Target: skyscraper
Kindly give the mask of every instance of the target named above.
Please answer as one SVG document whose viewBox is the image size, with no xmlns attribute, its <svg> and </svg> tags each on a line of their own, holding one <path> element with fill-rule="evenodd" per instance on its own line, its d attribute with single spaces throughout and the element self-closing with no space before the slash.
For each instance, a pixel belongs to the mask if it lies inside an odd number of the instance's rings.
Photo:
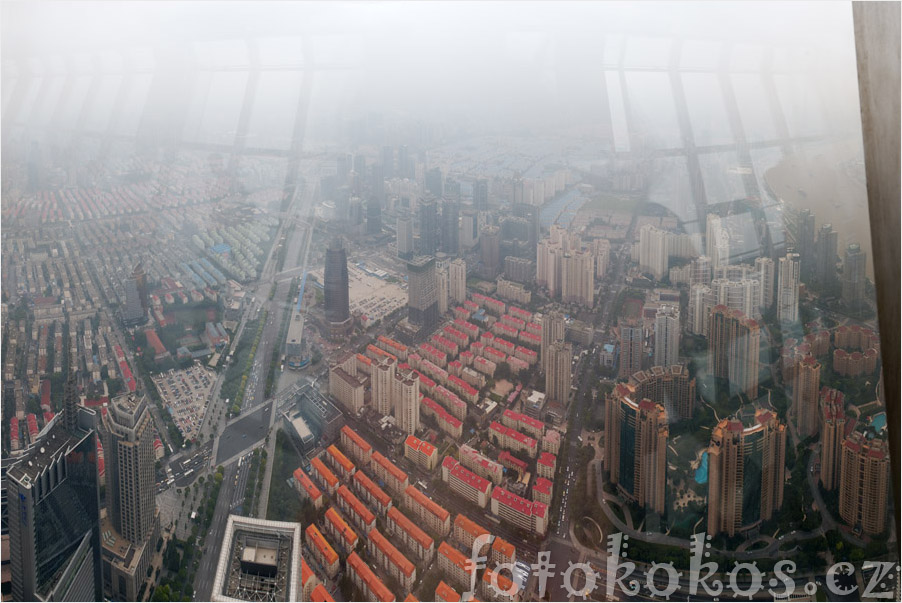
<svg viewBox="0 0 902 603">
<path fill-rule="evenodd" d="M 93 429 L 96 414 L 91 410 L 78 407 L 74 383 L 71 377 L 65 392 L 65 410 L 44 431 L 42 436 L 7 468 L 7 497 L 11 503 L 9 529 L 10 566 L 12 582 L 12 598 L 17 601 L 54 600 L 59 601 L 102 600 L 99 513 L 100 487 L 98 474 L 96 433 Z"/>
<path fill-rule="evenodd" d="M 409 158 L 409 153 L 407 145 L 401 145 L 398 149 L 398 177 L 404 179 L 412 178 L 413 168 L 414 167 L 412 162 Z"/>
<path fill-rule="evenodd" d="M 654 364 L 658 366 L 667 367 L 677 363 L 679 356 L 680 334 L 680 312 L 678 306 L 663 306 L 657 311 L 655 322 L 655 335 Z"/>
<path fill-rule="evenodd" d="M 620 383 L 605 398 L 605 470 L 609 472 L 611 483 L 616 485 L 619 492 L 642 507 L 660 514 L 665 511 L 666 489 L 666 450 L 669 433 L 667 412 L 662 404 L 657 404 L 648 399 L 638 399 L 633 385 Z"/>
<path fill-rule="evenodd" d="M 743 412 L 743 418 L 722 419 L 714 429 L 708 449 L 708 512 L 707 533 L 713 535 L 723 532 L 730 537 L 758 526 L 761 522 L 769 520 L 782 505 L 785 471 L 786 429 L 773 412 L 757 408 L 753 415 Z"/>
<path fill-rule="evenodd" d="M 800 256 L 796 253 L 788 253 L 783 257 L 779 259 L 777 295 L 777 317 L 780 323 L 793 323 L 798 321 L 800 272 Z"/>
<path fill-rule="evenodd" d="M 710 258 L 706 256 L 700 256 L 690 261 L 690 272 L 689 283 L 690 287 L 698 284 L 705 285 L 710 284 L 712 277 L 712 270 Z"/>
<path fill-rule="evenodd" d="M 395 359 L 385 356 L 381 356 L 373 362 L 371 380 L 371 400 L 373 407 L 380 415 L 385 416 L 390 415 L 393 407 L 393 391 L 397 365 Z"/>
<path fill-rule="evenodd" d="M 890 476 L 890 461 L 887 440 L 877 437 L 873 437 L 860 431 L 854 431 L 842 444 L 842 459 L 839 496 L 839 513 L 844 522 L 852 528 L 859 528 L 867 534 L 880 534 L 885 530 Z"/>
<path fill-rule="evenodd" d="M 347 333 L 352 325 L 349 309 L 349 281 L 346 252 L 339 238 L 334 238 L 326 251 L 324 271 L 324 296 L 325 318 L 329 324 L 332 335 L 338 335 Z"/>
<path fill-rule="evenodd" d="M 739 280 L 733 280 L 726 278 L 715 278 L 710 284 L 716 303 L 725 305 L 732 309 L 741 311 L 748 316 L 755 317 L 760 317 L 761 286 L 759 280 L 752 278 L 743 278 Z"/>
<path fill-rule="evenodd" d="M 419 226 L 420 238 L 419 253 L 422 255 L 434 255 L 438 249 L 440 234 L 436 202 L 431 199 L 419 201 Z"/>
<path fill-rule="evenodd" d="M 816 435 L 820 426 L 819 409 L 820 380 L 821 364 L 812 356 L 805 356 L 797 367 L 795 379 L 793 385 L 793 394 L 792 405 L 798 434 L 801 439 Z"/>
<path fill-rule="evenodd" d="M 367 212 L 366 231 L 368 235 L 376 235 L 380 234 L 382 230 L 381 211 L 381 202 L 374 196 L 367 201 Z"/>
<path fill-rule="evenodd" d="M 702 284 L 691 285 L 689 292 L 687 330 L 691 333 L 706 336 L 708 335 L 708 326 L 710 309 L 717 304 L 717 298 L 711 286 Z"/>
<path fill-rule="evenodd" d="M 803 209 L 798 213 L 795 228 L 795 249 L 799 256 L 801 276 L 800 278 L 806 282 L 812 277 L 814 271 L 815 261 L 815 241 L 816 227 L 815 216 L 811 213 L 810 209 Z"/>
<path fill-rule="evenodd" d="M 667 232 L 659 229 L 650 224 L 645 224 L 640 228 L 639 237 L 639 267 L 641 271 L 649 273 L 656 280 L 661 280 L 667 272 L 668 264 L 667 239 Z"/>
<path fill-rule="evenodd" d="M 394 149 L 390 146 L 384 146 L 382 150 L 382 159 L 383 173 L 385 178 L 391 180 L 394 176 Z"/>
<path fill-rule="evenodd" d="M 708 338 L 708 370 L 714 377 L 729 379 L 731 392 L 735 389 L 743 393 L 751 400 L 756 399 L 758 394 L 759 368 L 760 325 L 740 312 L 719 304 L 711 310 L 709 317 Z"/>
<path fill-rule="evenodd" d="M 860 309 L 864 302 L 866 257 L 866 253 L 860 249 L 860 245 L 854 243 L 849 245 L 845 253 L 843 261 L 842 294 L 842 300 L 845 306 L 851 309 Z"/>
<path fill-rule="evenodd" d="M 712 268 L 716 268 L 730 264 L 730 237 L 729 233 L 720 217 L 714 214 L 708 214 L 706 226 L 706 256 L 710 258 Z"/>
<path fill-rule="evenodd" d="M 145 396 L 128 392 L 113 399 L 102 418 L 101 435 L 105 450 L 107 517 L 102 521 L 103 547 L 104 588 L 110 598 L 123 600 L 137 600 L 158 536 L 158 522 L 155 504 L 153 427 Z"/>
<path fill-rule="evenodd" d="M 148 536 L 155 517 L 153 435 L 151 418 L 144 396 L 129 393 L 114 398 L 103 418 L 102 436 L 104 443 L 109 509 L 114 528 L 123 536 L 133 543 L 141 542 Z"/>
<path fill-rule="evenodd" d="M 466 299 L 466 264 L 463 259 L 459 258 L 452 261 L 449 266 L 449 294 L 450 300 L 457 304 L 462 304 Z"/>
<path fill-rule="evenodd" d="M 565 253 L 562 258 L 562 277 L 561 294 L 563 303 L 576 303 L 591 309 L 594 305 L 594 257 L 590 251 L 575 251 L 570 253 Z"/>
<path fill-rule="evenodd" d="M 688 368 L 679 364 L 673 364 L 668 366 L 654 366 L 647 370 L 639 371 L 630 376 L 629 383 L 635 387 L 636 395 L 635 399 L 642 399 L 647 398 L 656 403 L 662 404 L 667 412 L 668 420 L 674 422 L 691 418 L 694 410 L 696 395 L 696 380 L 690 377 Z"/>
<path fill-rule="evenodd" d="M 135 267 L 133 271 L 132 277 L 135 281 L 139 298 L 143 311 L 146 313 L 149 307 L 147 277 L 146 272 L 143 266 L 143 262 L 139 262 Z"/>
<path fill-rule="evenodd" d="M 441 257 L 436 257 L 436 273 L 438 288 L 438 292 L 437 296 L 438 302 L 438 311 L 439 315 L 443 315 L 449 310 L 450 287 L 449 261 L 445 255 L 441 253 Z"/>
<path fill-rule="evenodd" d="M 565 340 L 565 328 L 564 317 L 558 310 L 554 309 L 544 314 L 542 318 L 542 336 L 540 354 L 540 361 L 542 364 L 543 371 L 547 373 L 549 369 L 548 364 L 550 344 Z"/>
<path fill-rule="evenodd" d="M 547 369 L 545 378 L 546 394 L 549 400 L 558 402 L 564 405 L 568 404 L 572 381 L 571 365 L 572 361 L 572 345 L 559 340 L 548 347 L 548 358 Z"/>
<path fill-rule="evenodd" d="M 398 256 L 403 259 L 412 259 L 414 252 L 413 221 L 408 210 L 400 210 L 397 218 L 396 235 L 396 241 Z"/>
<path fill-rule="evenodd" d="M 840 472 L 842 461 L 842 450 L 846 420 L 843 394 L 837 390 L 825 387 L 821 393 L 821 402 L 823 410 L 823 420 L 821 430 L 821 465 L 820 480 L 825 490 L 830 491 L 837 487 L 840 482 Z"/>
<path fill-rule="evenodd" d="M 435 326 L 438 320 L 438 285 L 435 267 L 435 257 L 421 256 L 407 262 L 408 276 L 408 318 L 410 323 L 428 330 Z"/>
<path fill-rule="evenodd" d="M 427 170 L 425 177 L 425 184 L 426 190 L 437 198 L 442 198 L 444 193 L 443 176 L 441 169 L 437 167 Z"/>
<path fill-rule="evenodd" d="M 414 434 L 420 426 L 419 375 L 411 369 L 403 369 L 395 373 L 392 385 L 393 389 L 392 399 L 394 414 L 399 429 L 409 435 Z"/>
<path fill-rule="evenodd" d="M 634 373 L 642 369 L 642 364 L 644 337 L 643 328 L 641 322 L 635 319 L 620 319 L 619 324 L 620 346 L 620 363 L 618 375 L 619 378 L 628 378 Z"/>
<path fill-rule="evenodd" d="M 371 169 L 371 179 L 370 184 L 371 194 L 371 198 L 379 202 L 380 204 L 385 201 L 385 180 L 382 163 L 375 163 Z"/>
<path fill-rule="evenodd" d="M 460 234 L 459 245 L 466 249 L 470 249 L 474 247 L 479 240 L 479 224 L 478 215 L 473 209 L 464 209 L 461 216 Z"/>
<path fill-rule="evenodd" d="M 122 311 L 122 321 L 125 326 L 137 326 L 145 323 L 147 319 L 146 314 L 141 302 L 141 297 L 136 279 L 131 277 L 125 279 L 124 283 L 125 287 L 125 306 Z"/>
<path fill-rule="evenodd" d="M 820 228 L 815 246 L 814 279 L 820 288 L 825 291 L 832 289 L 836 283 L 836 270 L 838 239 L 838 232 L 834 231 L 831 224 L 827 223 Z"/>
<path fill-rule="evenodd" d="M 774 283 L 775 267 L 772 258 L 760 257 L 755 260 L 754 266 L 760 283 L 761 291 L 761 307 L 762 311 L 772 307 L 774 300 Z"/>
<path fill-rule="evenodd" d="M 500 241 L 500 233 L 498 227 L 490 226 L 484 229 L 480 235 L 480 246 L 482 265 L 482 275 L 488 279 L 493 279 L 501 272 Z"/>
<path fill-rule="evenodd" d="M 444 252 L 450 255 L 457 255 L 459 251 L 460 221 L 459 210 L 459 202 L 453 199 L 447 197 L 443 200 L 442 207 L 442 248 Z"/>
<path fill-rule="evenodd" d="M 477 179 L 473 185 L 473 206 L 476 211 L 488 211 L 488 181 L 484 179 Z"/>
</svg>

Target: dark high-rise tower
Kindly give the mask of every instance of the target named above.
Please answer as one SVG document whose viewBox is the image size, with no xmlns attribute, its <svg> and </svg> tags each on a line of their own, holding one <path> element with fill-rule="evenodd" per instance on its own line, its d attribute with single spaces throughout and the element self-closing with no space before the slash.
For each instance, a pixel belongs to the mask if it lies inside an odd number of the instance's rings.
<svg viewBox="0 0 902 603">
<path fill-rule="evenodd" d="M 147 319 L 145 311 L 142 306 L 137 281 L 133 278 L 127 278 L 124 283 L 125 289 L 125 306 L 122 311 L 122 320 L 124 325 L 130 326 L 140 325 L 145 323 Z"/>
<path fill-rule="evenodd" d="M 408 276 L 408 298 L 409 322 L 429 330 L 438 322 L 438 283 L 434 257 L 421 256 L 407 262 Z"/>
<path fill-rule="evenodd" d="M 411 175 L 414 170 L 413 162 L 410 161 L 409 152 L 407 145 L 401 145 L 398 150 L 398 178 L 411 178 Z"/>
<path fill-rule="evenodd" d="M 372 166 L 371 171 L 371 182 L 370 180 L 371 197 L 376 199 L 381 203 L 385 198 L 385 191 L 384 182 L 385 178 L 382 164 L 377 163 Z"/>
<path fill-rule="evenodd" d="M 139 262 L 135 267 L 133 271 L 132 278 L 135 280 L 142 308 L 146 312 L 149 306 L 148 301 L 147 276 L 143 266 L 143 262 Z"/>
<path fill-rule="evenodd" d="M 75 406 L 67 399 L 65 412 L 74 416 L 57 418 L 34 444 L 10 466 L 7 472 L 8 499 L 11 503 L 9 529 L 10 565 L 12 580 L 12 599 L 18 601 L 43 600 L 52 601 L 101 600 L 102 595 L 99 497 L 100 493 L 97 460 L 97 438 L 94 429 L 95 413 L 91 410 Z M 67 395 L 74 396 L 73 383 L 67 390 Z"/>
<path fill-rule="evenodd" d="M 499 227 L 491 226 L 483 230 L 480 236 L 480 245 L 482 264 L 482 273 L 485 278 L 489 279 L 493 279 L 501 272 L 500 242 L 501 239 Z"/>
<path fill-rule="evenodd" d="M 346 331 L 351 323 L 349 308 L 349 281 L 346 252 L 339 239 L 335 237 L 328 247 L 326 253 L 324 272 L 324 293 L 325 315 L 333 334 Z"/>
<path fill-rule="evenodd" d="M 488 211 L 488 181 L 484 179 L 477 179 L 473 186 L 473 207 L 478 211 Z"/>
<path fill-rule="evenodd" d="M 382 230 L 381 213 L 381 204 L 378 199 L 372 198 L 367 201 L 367 212 L 366 231 L 368 235 L 376 235 L 380 234 Z"/>
<path fill-rule="evenodd" d="M 424 200 L 419 203 L 420 233 L 420 243 L 419 250 L 421 255 L 434 255 L 438 249 L 439 239 L 440 235 L 436 202 L 433 200 Z"/>
<path fill-rule="evenodd" d="M 815 265 L 815 217 L 809 209 L 804 209 L 799 212 L 796 223 L 796 243 L 795 248 L 800 257 L 801 279 L 804 282 L 809 282 L 813 274 Z"/>
<path fill-rule="evenodd" d="M 384 146 L 382 150 L 382 162 L 384 177 L 390 179 L 394 177 L 394 149 L 390 146 Z"/>
<path fill-rule="evenodd" d="M 427 171 L 425 177 L 425 183 L 426 191 L 441 199 L 444 193 L 443 180 L 443 176 L 440 168 L 436 167 Z"/>
<path fill-rule="evenodd" d="M 843 259 L 842 294 L 842 301 L 848 308 L 857 309 L 864 304 L 865 281 L 866 255 L 856 242 L 848 246 Z"/>
<path fill-rule="evenodd" d="M 832 224 L 823 224 L 819 231 L 817 241 L 815 245 L 815 279 L 822 291 L 826 291 L 832 289 L 835 285 L 837 281 L 836 276 L 836 268 L 838 241 L 838 233 L 832 229 Z"/>
<path fill-rule="evenodd" d="M 459 250 L 459 204 L 456 199 L 446 197 L 442 204 L 442 250 L 450 255 L 456 255 Z"/>
</svg>

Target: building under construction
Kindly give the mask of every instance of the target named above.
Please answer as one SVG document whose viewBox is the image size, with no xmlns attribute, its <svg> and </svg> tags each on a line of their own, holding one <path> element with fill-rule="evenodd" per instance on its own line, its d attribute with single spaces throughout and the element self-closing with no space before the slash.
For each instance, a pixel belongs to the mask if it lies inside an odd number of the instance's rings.
<svg viewBox="0 0 902 603">
<path fill-rule="evenodd" d="M 252 601 L 256 602 L 299 601 L 299 596 L 301 545 L 301 523 L 270 521 L 254 518 L 230 515 L 223 540 L 212 593 L 212 601 Z"/>
</svg>

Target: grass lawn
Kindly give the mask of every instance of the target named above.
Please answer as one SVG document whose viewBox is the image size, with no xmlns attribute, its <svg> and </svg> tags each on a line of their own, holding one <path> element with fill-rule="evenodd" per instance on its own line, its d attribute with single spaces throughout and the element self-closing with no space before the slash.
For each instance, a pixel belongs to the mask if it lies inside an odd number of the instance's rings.
<svg viewBox="0 0 902 603">
<path fill-rule="evenodd" d="M 266 519 L 281 521 L 299 521 L 302 513 L 302 503 L 296 491 L 286 481 L 300 465 L 301 460 L 285 433 L 280 430 L 277 434 L 273 463 L 268 506 L 266 514 Z"/>
</svg>

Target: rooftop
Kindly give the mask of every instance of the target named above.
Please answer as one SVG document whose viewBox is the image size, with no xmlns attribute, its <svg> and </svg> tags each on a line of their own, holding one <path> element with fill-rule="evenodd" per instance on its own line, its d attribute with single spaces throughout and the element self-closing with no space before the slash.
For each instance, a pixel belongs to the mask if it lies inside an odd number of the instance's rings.
<svg viewBox="0 0 902 603">
<path fill-rule="evenodd" d="M 296 601 L 300 596 L 298 589 L 302 579 L 301 560 L 301 523 L 269 521 L 260 519 L 230 515 L 222 541 L 222 546 L 214 580 L 212 595 L 213 601 Z"/>
</svg>

